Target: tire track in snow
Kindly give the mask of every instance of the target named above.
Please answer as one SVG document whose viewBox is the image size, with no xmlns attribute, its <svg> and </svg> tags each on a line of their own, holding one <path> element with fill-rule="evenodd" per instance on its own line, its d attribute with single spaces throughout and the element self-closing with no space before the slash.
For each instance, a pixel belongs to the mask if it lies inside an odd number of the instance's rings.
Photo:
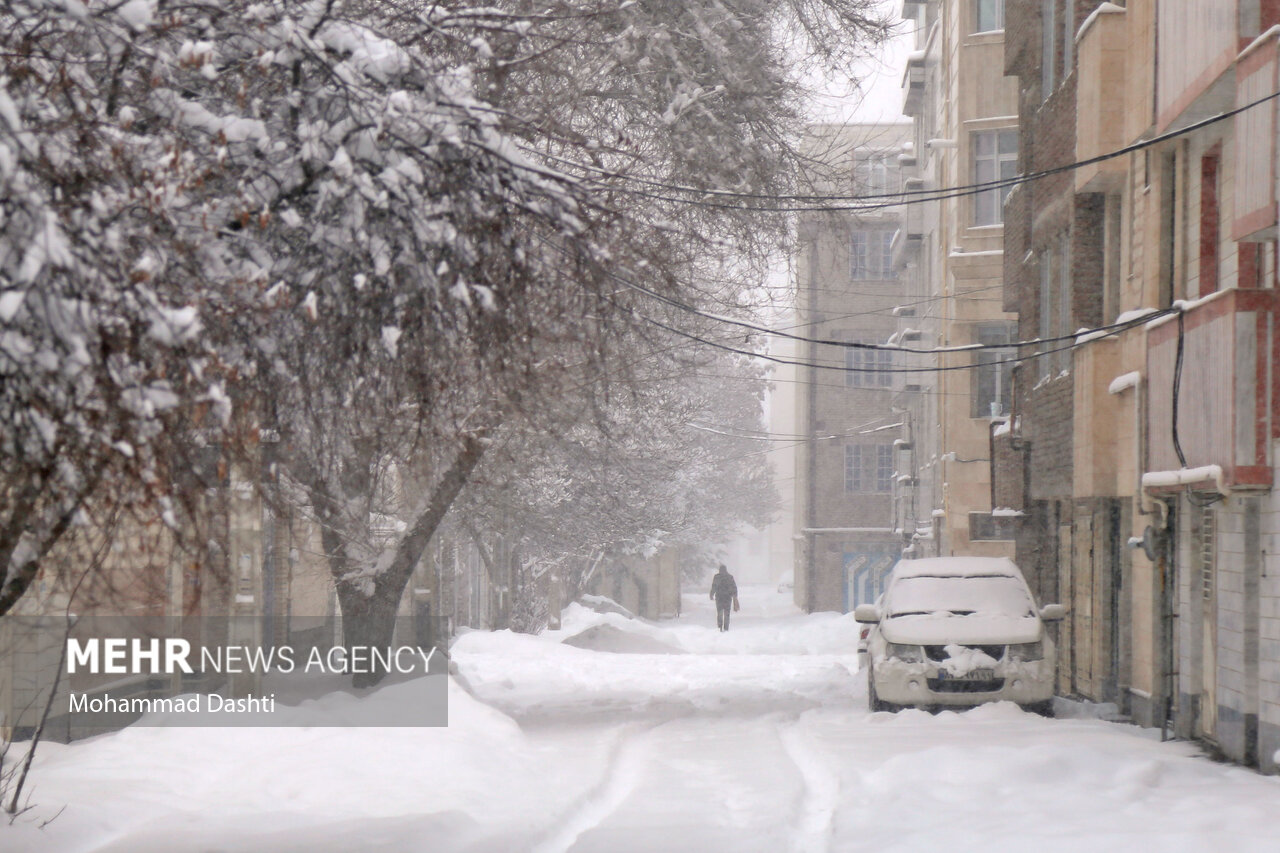
<svg viewBox="0 0 1280 853">
<path fill-rule="evenodd" d="M 837 775 L 824 760 L 819 751 L 802 731 L 798 720 L 780 728 L 779 737 L 787 755 L 800 772 L 804 787 L 797 808 L 797 826 L 790 849 L 796 853 L 823 853 L 829 849 L 834 828 L 834 820 L 840 792 L 840 783 Z"/>
<path fill-rule="evenodd" d="M 566 853 L 583 834 L 603 823 L 627 798 L 635 789 L 641 777 L 641 769 L 645 761 L 645 752 L 642 748 L 645 736 L 660 723 L 620 727 L 607 758 L 606 770 L 599 782 L 576 802 L 538 844 L 533 847 L 531 853 Z"/>
</svg>

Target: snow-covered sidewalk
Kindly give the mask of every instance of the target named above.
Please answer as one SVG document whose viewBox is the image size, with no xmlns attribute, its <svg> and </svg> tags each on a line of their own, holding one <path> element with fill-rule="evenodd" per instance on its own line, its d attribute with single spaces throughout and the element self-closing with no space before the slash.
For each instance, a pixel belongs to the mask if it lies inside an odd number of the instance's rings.
<svg viewBox="0 0 1280 853">
<path fill-rule="evenodd" d="M 799 615 L 775 589 L 745 587 L 732 631 L 718 634 L 709 602 L 690 594 L 682 619 L 656 624 L 570 607 L 562 630 L 535 637 L 477 631 L 460 637 L 452 651 L 461 677 L 451 689 L 450 728 L 132 729 L 70 746 L 46 744 L 37 758 L 33 811 L 0 832 L 0 850 L 226 851 L 686 851 L 883 850 L 918 851 L 1130 850 L 1147 846 L 1169 851 L 1274 851 L 1280 780 L 1204 760 L 1190 744 L 1160 743 L 1154 733 L 1093 719 L 1045 720 L 1004 704 L 964 713 L 868 714 L 864 678 L 856 672 L 856 625 L 847 615 Z M 412 683 L 388 688 L 363 702 L 412 701 Z M 67 811 L 42 830 L 36 825 L 65 805 Z"/>
</svg>

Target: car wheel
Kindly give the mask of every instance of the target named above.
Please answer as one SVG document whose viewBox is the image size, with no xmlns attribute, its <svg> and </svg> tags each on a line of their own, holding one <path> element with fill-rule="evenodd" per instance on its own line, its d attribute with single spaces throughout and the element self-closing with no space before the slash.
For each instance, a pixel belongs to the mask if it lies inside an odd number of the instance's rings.
<svg viewBox="0 0 1280 853">
<path fill-rule="evenodd" d="M 1022 706 L 1024 710 L 1047 718 L 1054 718 L 1053 700 L 1051 699 L 1042 702 L 1032 703 Z"/>
<path fill-rule="evenodd" d="M 874 680 L 871 670 L 868 668 L 868 702 L 869 710 L 873 712 L 889 711 L 892 710 L 889 704 L 880 700 L 875 689 Z"/>
</svg>

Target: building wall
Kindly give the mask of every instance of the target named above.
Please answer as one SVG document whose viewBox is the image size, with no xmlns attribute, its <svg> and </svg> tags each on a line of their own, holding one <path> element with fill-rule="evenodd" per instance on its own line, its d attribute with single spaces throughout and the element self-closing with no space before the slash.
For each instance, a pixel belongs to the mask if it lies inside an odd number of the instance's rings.
<svg viewBox="0 0 1280 853">
<path fill-rule="evenodd" d="M 1261 561 L 1257 600 L 1258 614 L 1258 750 L 1259 767 L 1270 774 L 1280 772 L 1276 757 L 1280 749 L 1280 494 L 1273 490 L 1260 498 L 1258 529 Z M 1273 446 L 1273 458 L 1280 458 L 1280 442 Z M 1252 544 L 1246 539 L 1246 548 Z"/>
<path fill-rule="evenodd" d="M 903 383 L 899 374 L 847 371 L 846 347 L 808 343 L 798 348 L 801 360 L 811 365 L 799 371 L 796 399 L 797 432 L 806 437 L 797 453 L 795 480 L 796 603 L 806 610 L 845 610 L 858 603 L 846 580 L 846 567 L 872 555 L 877 563 L 891 562 L 902 548 L 902 534 L 895 531 L 897 476 L 883 479 L 879 456 L 905 434 L 895 410 L 895 397 Z M 804 332 L 818 339 L 885 344 L 898 327 L 892 310 L 904 300 L 902 279 L 891 266 L 876 265 L 880 273 L 862 277 L 853 276 L 852 234 L 896 233 L 901 223 L 901 210 L 892 208 L 859 215 L 827 215 L 808 217 L 800 223 L 801 248 L 796 260 L 796 316 Z M 827 174 L 814 176 L 814 180 L 831 188 L 860 190 L 855 165 L 866 158 L 886 158 L 896 187 L 897 161 L 910 130 L 904 123 L 813 127 L 806 142 L 813 158 L 824 163 Z M 846 465 L 852 451 L 861 454 L 860 480 L 851 485 Z M 897 367 L 904 362 L 874 366 L 856 360 L 854 367 Z M 896 459 L 891 459 L 887 472 L 896 474 Z"/>
<path fill-rule="evenodd" d="M 976 133 L 1017 130 L 1017 81 L 1002 74 L 1006 31 L 978 32 L 974 2 L 907 4 L 916 16 L 917 46 L 926 83 L 922 95 L 908 86 L 903 105 L 915 121 L 915 172 L 925 188 L 960 186 L 976 182 Z M 919 415 L 931 418 L 918 432 L 914 459 L 922 482 L 917 502 L 931 504 L 935 515 L 933 539 L 924 544 L 926 553 L 1014 556 L 1012 539 L 979 539 L 970 524 L 973 513 L 989 514 L 993 507 L 989 438 L 993 422 L 989 411 L 974 417 L 974 354 L 958 353 L 939 357 L 938 365 L 947 369 L 921 379 L 932 404 Z M 978 342 L 980 327 L 1014 321 L 1003 299 L 1003 257 L 1007 225 L 978 222 L 974 196 L 960 196 L 943 200 L 927 209 L 916 265 L 920 299 L 927 307 L 902 323 L 924 331 L 924 340 L 943 346 L 966 346 Z"/>
</svg>

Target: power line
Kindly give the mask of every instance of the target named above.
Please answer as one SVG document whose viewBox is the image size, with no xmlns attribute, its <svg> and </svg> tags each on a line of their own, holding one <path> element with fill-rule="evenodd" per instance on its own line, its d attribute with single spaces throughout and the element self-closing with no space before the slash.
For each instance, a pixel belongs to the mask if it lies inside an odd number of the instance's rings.
<svg viewBox="0 0 1280 853">
<path fill-rule="evenodd" d="M 867 211 L 902 205 L 924 203 L 962 197 L 1015 186 L 1125 156 L 1195 132 L 1280 97 L 1279 90 L 1243 105 L 1180 128 L 1142 140 L 1112 151 L 1081 160 L 1008 178 L 937 189 L 906 190 L 894 193 L 852 195 L 830 194 L 816 195 L 755 193 L 718 189 L 706 189 L 632 176 L 621 176 L 615 171 L 535 151 L 529 154 L 557 160 L 584 170 L 671 192 L 731 199 L 777 202 L 804 202 L 804 205 L 744 206 L 704 200 L 666 196 L 622 186 L 602 185 L 607 189 L 662 201 L 721 209 L 746 209 L 762 212 L 800 213 L 805 212 L 850 212 Z M 864 202 L 860 204 L 810 204 L 810 202 Z"/>
<path fill-rule="evenodd" d="M 621 309 L 652 325 L 693 341 L 725 351 L 778 364 L 848 372 L 871 373 L 938 373 L 972 369 L 1001 364 L 1013 364 L 1032 358 L 1037 358 L 1075 348 L 1074 337 L 1071 345 L 1042 350 L 1019 357 L 958 365 L 893 368 L 880 367 L 874 368 L 863 368 L 788 359 L 729 346 L 674 327 L 643 314 L 633 308 L 615 303 Z M 1097 338 L 1111 337 L 1136 324 L 1138 320 L 1116 329 L 1098 332 Z M 1031 344 L 1009 344 L 1002 347 L 1008 349 Z M 1148 322 L 1155 313 L 1140 318 L 1140 322 Z M 1160 314 L 1170 313 L 1178 309 L 1168 309 Z"/>
<path fill-rule="evenodd" d="M 1178 311 L 1174 308 L 1159 309 L 1135 318 L 1090 329 L 1081 329 L 1073 334 L 999 344 L 972 344 L 950 347 L 917 348 L 894 345 L 827 339 L 795 334 L 722 315 L 709 313 L 674 298 L 648 288 L 611 271 L 606 271 L 607 276 L 625 286 L 666 304 L 699 317 L 798 342 L 842 348 L 930 355 L 988 350 L 1003 350 L 1076 340 L 1081 335 L 1125 330 Z"/>
</svg>

